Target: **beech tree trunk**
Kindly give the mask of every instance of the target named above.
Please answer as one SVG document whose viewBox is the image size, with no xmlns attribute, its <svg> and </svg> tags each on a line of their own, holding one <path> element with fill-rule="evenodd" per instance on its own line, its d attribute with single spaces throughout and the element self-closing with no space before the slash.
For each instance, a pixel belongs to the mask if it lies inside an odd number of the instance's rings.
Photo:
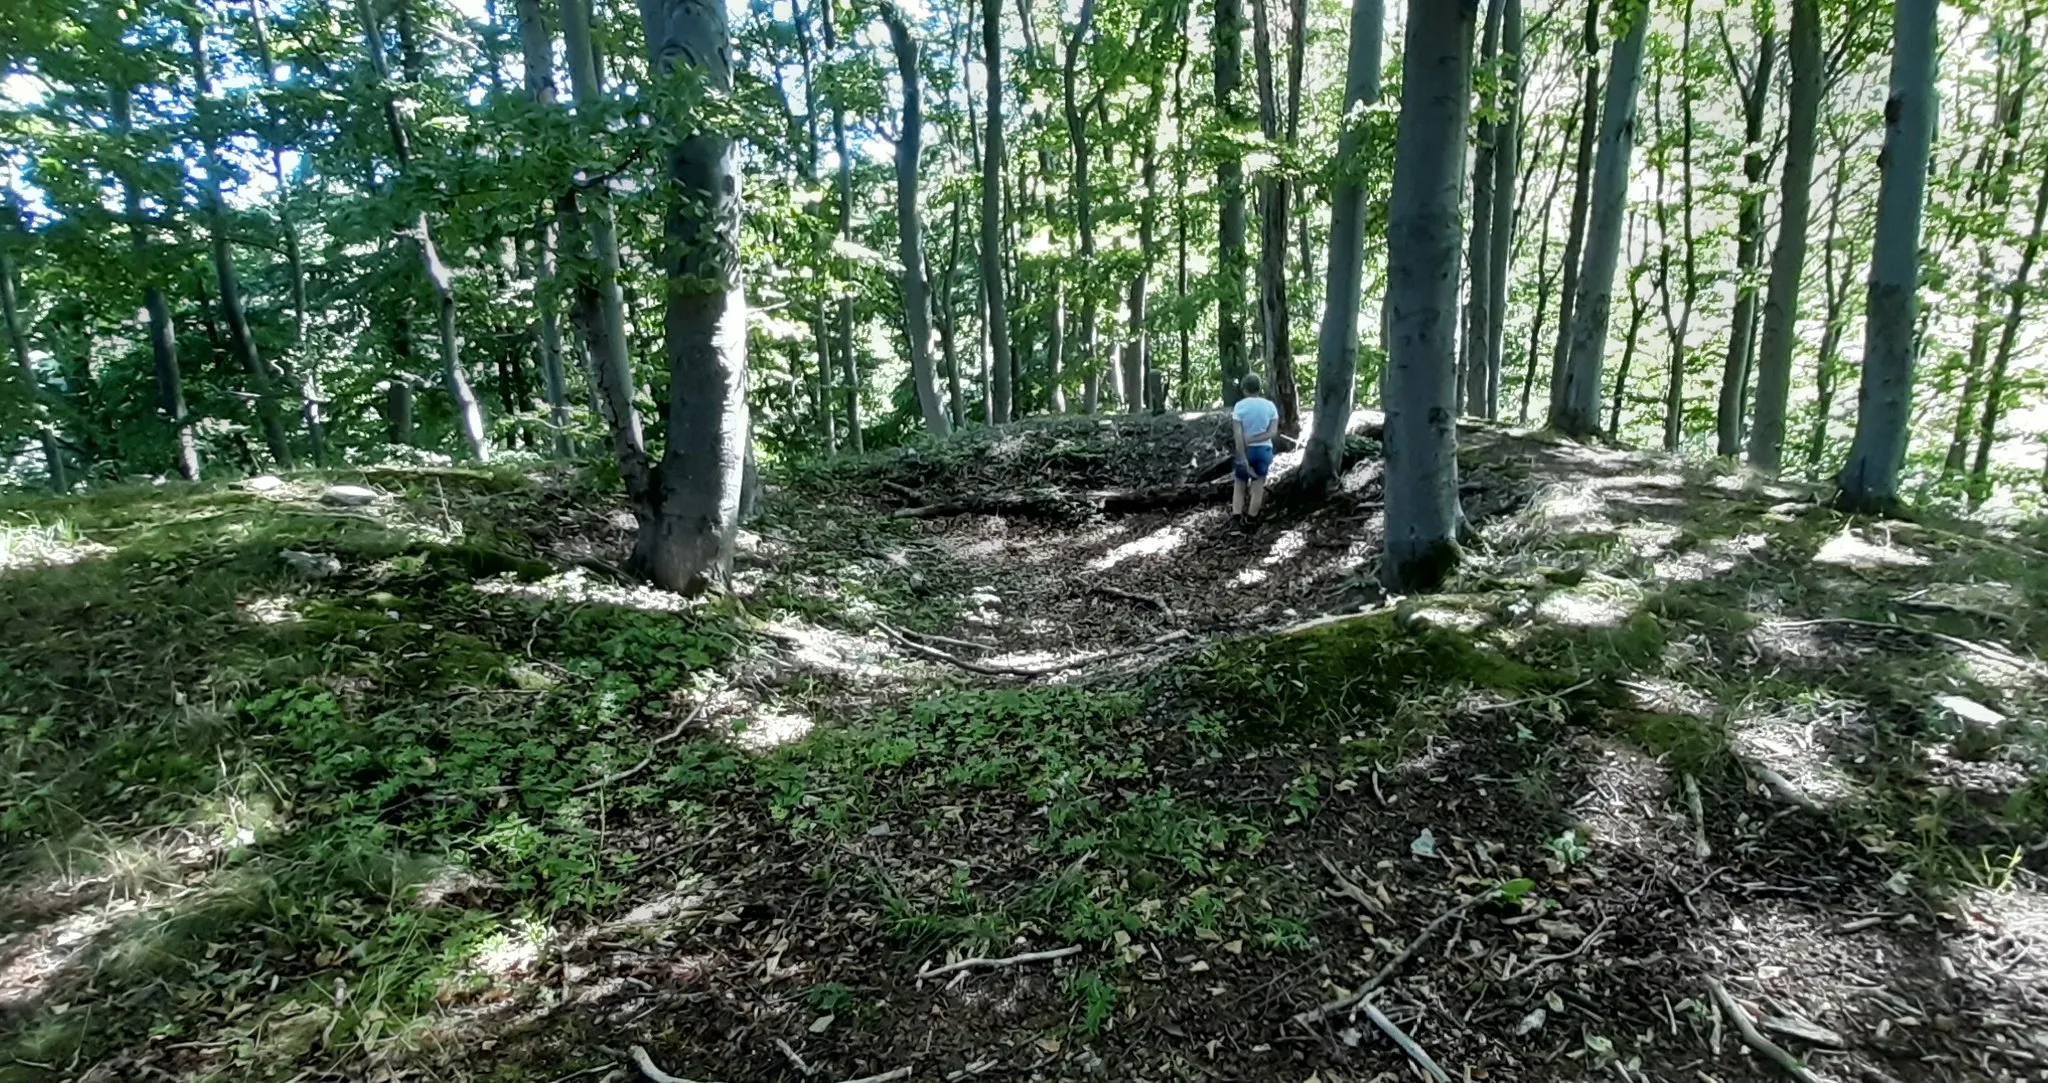
<svg viewBox="0 0 2048 1083">
<path fill-rule="evenodd" d="M 1780 196 L 1780 223 L 1773 257 L 1758 352 L 1753 422 L 1748 443 L 1748 463 L 1761 470 L 1775 474 L 1781 464 L 1799 308 L 1799 294 L 1805 266 L 1818 121 L 1824 84 L 1819 0 L 1792 0 L 1789 48 L 1790 84 L 1786 137 L 1787 147 Z"/>
<path fill-rule="evenodd" d="M 1489 246 L 1492 242 L 1498 123 L 1482 119 L 1477 127 L 1472 182 L 1472 215 L 1466 263 L 1467 292 L 1457 378 L 1457 396 L 1466 414 L 1483 416 L 1486 398 L 1486 350 L 1490 340 L 1492 258 Z M 1489 71 L 1498 59 L 1504 0 L 1489 0 L 1482 38 L 1480 67 Z"/>
<path fill-rule="evenodd" d="M 67 472 L 55 432 L 44 413 L 40 383 L 32 364 L 28 337 L 18 305 L 16 290 L 16 271 L 10 246 L 16 239 L 19 230 L 10 227 L 4 236 L 0 236 L 0 307 L 14 360 L 35 417 L 35 425 L 44 454 L 47 482 L 53 490 L 60 493 L 68 490 Z M 0 206 L 9 219 L 8 226 L 13 227 L 17 221 L 12 204 Z"/>
<path fill-rule="evenodd" d="M 1505 0 L 1499 72 L 1501 80 L 1512 88 L 1504 105 L 1504 119 L 1495 127 L 1492 235 L 1489 243 L 1490 265 L 1487 272 L 1488 291 L 1484 364 L 1485 390 L 1482 413 L 1488 420 L 1498 419 L 1504 357 L 1504 341 L 1509 279 L 1520 208 L 1515 192 L 1519 162 L 1525 75 L 1522 60 L 1524 30 L 1521 0 Z"/>
<path fill-rule="evenodd" d="M 1828 224 L 1823 248 L 1824 328 L 1817 358 L 1815 410 L 1805 453 L 1807 467 L 1811 469 L 1820 463 L 1826 451 L 1832 410 L 1839 379 L 1839 346 L 1847 326 L 1846 309 L 1852 285 L 1855 260 L 1848 252 L 1838 252 L 1840 208 L 1845 194 L 1850 157 L 1844 153 L 1838 162 L 1828 205 Z"/>
<path fill-rule="evenodd" d="M 1246 265 L 1246 215 L 1242 158 L 1234 143 L 1221 153 L 1217 169 L 1218 211 L 1218 352 L 1224 404 L 1233 405 L 1241 396 L 1240 383 L 1249 370 L 1244 323 L 1244 289 Z M 1212 30 L 1214 38 L 1214 101 L 1221 125 L 1232 132 L 1241 132 L 1249 126 L 1241 97 L 1244 17 L 1243 0 L 1215 0 Z"/>
<path fill-rule="evenodd" d="M 927 427 L 934 436 L 945 437 L 952 429 L 939 389 L 932 351 L 932 317 L 924 254 L 919 194 L 923 119 L 918 46 L 901 11 L 892 3 L 883 3 L 879 12 L 889 31 L 902 85 L 903 104 L 896 150 L 897 209 L 900 259 L 902 264 L 905 313 L 913 386 Z"/>
<path fill-rule="evenodd" d="M 1003 276 L 1006 272 L 1007 255 L 1004 244 L 1003 189 L 1004 157 L 1001 0 L 981 0 L 983 44 L 982 60 L 986 78 L 985 129 L 981 175 L 980 261 L 983 294 L 986 307 L 985 323 L 993 365 L 986 398 L 987 420 L 992 425 L 1006 424 L 1011 418 L 1014 393 L 1008 310 Z"/>
<path fill-rule="evenodd" d="M 124 211 L 131 235 L 131 246 L 145 280 L 144 309 L 145 333 L 151 348 L 158 407 L 172 431 L 174 445 L 173 466 L 186 481 L 199 481 L 201 466 L 193 424 L 185 400 L 171 313 L 154 265 L 148 233 L 148 221 L 135 175 L 123 176 Z M 132 87 L 119 86 L 110 95 L 110 117 L 115 131 L 124 135 L 132 130 L 131 109 Z"/>
<path fill-rule="evenodd" d="M 536 348 L 549 409 L 550 449 L 555 458 L 568 458 L 572 453 L 568 432 L 570 422 L 567 382 L 562 360 L 562 344 L 556 288 L 559 224 L 544 210 L 537 214 L 534 227 L 535 261 Z M 551 36 L 542 17 L 540 0 L 516 0 L 522 50 L 525 88 L 529 98 L 542 109 L 552 109 L 556 103 Z"/>
<path fill-rule="evenodd" d="M 1767 169 L 1766 150 L 1763 145 L 1763 128 L 1776 52 L 1775 30 L 1767 24 L 1761 31 L 1758 56 L 1749 82 L 1744 88 L 1745 183 L 1738 210 L 1735 304 L 1717 408 L 1717 455 L 1730 458 L 1740 453 L 1746 412 L 1757 304 L 1756 272 L 1762 246 L 1763 198 L 1758 189 Z M 1739 80 L 1742 72 L 1731 51 L 1727 62 Z"/>
<path fill-rule="evenodd" d="M 639 528 L 632 557 L 633 569 L 666 590 L 692 590 L 729 575 L 750 442 L 746 361 L 747 314 L 741 280 L 739 167 L 736 144 L 728 132 L 698 127 L 699 117 L 672 117 L 684 134 L 668 148 L 670 195 L 662 260 L 667 280 L 664 338 L 669 380 L 669 405 L 662 461 L 638 484 L 643 495 L 633 501 Z M 730 92 L 733 83 L 732 50 L 725 3 L 720 0 L 640 0 L 652 71 L 659 77 L 678 67 L 692 70 L 713 92 Z"/>
<path fill-rule="evenodd" d="M 1648 0 L 1642 0 L 1628 12 L 1629 26 L 1615 45 L 1602 111 L 1602 125 L 1582 270 L 1574 306 L 1571 342 L 1562 388 L 1549 421 L 1551 427 L 1574 437 L 1590 437 L 1599 431 L 1598 399 L 1609 326 L 1615 273 L 1624 233 L 1630 164 L 1637 127 L 1636 101 L 1649 16 Z"/>
<path fill-rule="evenodd" d="M 1141 152 L 1141 184 L 1139 216 L 1139 261 L 1128 285 L 1126 303 L 1127 335 L 1122 363 L 1125 402 L 1128 412 L 1164 412 L 1164 400 L 1158 393 L 1158 382 L 1153 373 L 1148 318 L 1150 272 L 1157 255 L 1158 170 L 1156 134 L 1146 134 Z M 1151 115 L 1157 116 L 1164 103 L 1163 73 L 1155 73 L 1151 83 L 1149 100 Z"/>
<path fill-rule="evenodd" d="M 1889 511 L 1898 503 L 1898 482 L 1907 447 L 1915 354 L 1914 334 L 1926 176 L 1935 117 L 1934 84 L 1938 0 L 1898 0 L 1894 15 L 1894 42 L 1877 213 L 1876 232 L 1866 306 L 1865 341 L 1857 425 L 1849 456 L 1838 479 L 1837 506 L 1846 511 L 1872 513 Z"/>
<path fill-rule="evenodd" d="M 1093 225 L 1093 194 L 1090 181 L 1090 147 L 1087 134 L 1087 110 L 1078 97 L 1078 64 L 1094 18 L 1095 0 L 1082 0 L 1077 21 L 1066 42 L 1062 74 L 1062 105 L 1072 161 L 1073 214 L 1078 236 L 1078 267 L 1067 273 L 1054 269 L 1055 291 L 1063 290 L 1070 274 L 1078 278 L 1081 295 L 1080 320 L 1077 337 L 1084 388 L 1084 413 L 1093 414 L 1099 409 L 1101 377 L 1097 355 L 1098 313 L 1094 282 L 1096 249 Z M 1055 387 L 1060 389 L 1065 357 L 1048 345 L 1049 371 Z M 1046 169 L 1048 220 L 1053 219 L 1052 177 Z M 1063 291 L 1056 297 L 1055 320 L 1064 314 L 1065 300 Z M 1055 391 L 1054 412 L 1063 412 L 1063 389 Z M 1056 328 L 1053 342 L 1064 345 Z M 1050 164 L 1042 158 L 1041 167 Z"/>
<path fill-rule="evenodd" d="M 1286 275 L 1289 241 L 1288 237 L 1290 186 L 1276 166 L 1260 179 L 1260 245 L 1258 277 L 1263 368 L 1269 380 L 1268 393 L 1280 410 L 1280 430 L 1291 435 L 1300 433 L 1299 402 L 1292 367 L 1291 315 L 1289 309 Z M 1267 0 L 1252 0 L 1254 16 L 1254 46 L 1260 129 L 1269 143 L 1277 147 L 1284 142 Z"/>
<path fill-rule="evenodd" d="M 452 273 L 440 255 L 432 236 L 429 216 L 422 210 L 415 217 L 410 234 L 436 302 L 440 351 L 445 386 L 455 410 L 461 434 L 472 456 L 482 463 L 490 460 L 491 452 L 482 407 L 462 366 Z M 395 96 L 389 91 L 390 69 L 372 0 L 357 0 L 357 10 L 374 76 L 374 91 L 380 96 L 398 170 L 402 173 L 409 169 L 411 154 L 408 134 L 403 123 Z M 413 48 L 406 47 L 408 78 L 417 78 Z M 401 17 L 407 10 L 400 4 Z"/>
<path fill-rule="evenodd" d="M 292 359 L 282 365 L 289 376 L 295 369 L 302 396 L 301 414 L 306 425 L 310 456 L 317 467 L 327 465 L 325 403 L 314 361 L 304 356 L 307 328 L 307 294 L 303 255 L 299 232 L 290 210 L 291 186 L 284 164 L 285 133 L 275 119 L 276 104 L 265 105 L 265 123 L 272 177 L 278 192 L 276 207 L 277 225 L 284 244 L 290 301 L 293 313 Z M 263 77 L 270 91 L 281 91 L 277 69 L 270 45 L 262 0 L 250 0 L 251 23 Z"/>
<path fill-rule="evenodd" d="M 1986 382 L 1981 421 L 1976 434 L 1976 444 L 1967 487 L 1968 499 L 1973 508 L 1981 505 L 1990 495 L 1989 462 L 2006 394 L 2006 383 L 2030 286 L 2030 277 L 2042 247 L 2044 223 L 2048 223 L 2048 172 L 2044 172 L 2036 197 L 2030 233 L 2024 247 L 2020 264 L 2007 288 L 2008 303 L 1995 359 Z"/>
<path fill-rule="evenodd" d="M 1366 210 L 1364 189 L 1359 179 L 1365 135 L 1362 107 L 1374 105 L 1379 99 L 1385 14 L 1384 0 L 1354 0 L 1351 18 L 1342 125 L 1333 170 L 1324 313 L 1319 333 L 1315 408 L 1310 438 L 1297 476 L 1310 491 L 1326 490 L 1340 474 L 1348 424 L 1354 403 L 1359 335 L 1358 322 L 1362 290 L 1362 259 Z"/>
<path fill-rule="evenodd" d="M 1681 218 L 1682 255 L 1679 270 L 1684 279 L 1679 286 L 1676 313 L 1673 308 L 1671 225 L 1671 202 L 1665 198 L 1665 170 L 1656 172 L 1656 212 L 1660 236 L 1657 271 L 1663 318 L 1669 342 L 1663 421 L 1663 449 L 1676 452 L 1682 444 L 1685 380 L 1690 356 L 1689 331 L 1700 288 L 1694 212 L 1693 141 L 1695 128 L 1694 91 L 1689 81 L 1682 78 L 1679 85 L 1681 121 L 1679 141 L 1681 160 L 1678 208 Z M 1680 57 L 1690 55 L 1693 40 L 1694 0 L 1686 0 L 1683 6 Z M 1655 96 L 1659 132 L 1664 130 L 1661 86 Z"/>
<path fill-rule="evenodd" d="M 1598 0 L 1588 0 L 1582 35 L 1585 69 L 1575 162 L 1573 197 L 1562 263 L 1556 340 L 1552 356 L 1549 412 L 1553 417 L 1563 405 L 1564 373 L 1569 353 L 1585 236 L 1592 194 L 1592 180 L 1599 125 L 1599 101 L 1600 93 Z"/>
<path fill-rule="evenodd" d="M 1390 592 L 1428 591 L 1440 585 L 1459 560 L 1458 532 L 1462 524 L 1457 483 L 1455 378 L 1464 140 L 1446 135 L 1467 130 L 1477 0 L 1410 0 L 1403 60 L 1403 89 L 1389 212 L 1389 283 L 1387 294 L 1390 357 L 1386 374 L 1385 489 L 1386 540 L 1380 578 Z"/>
</svg>

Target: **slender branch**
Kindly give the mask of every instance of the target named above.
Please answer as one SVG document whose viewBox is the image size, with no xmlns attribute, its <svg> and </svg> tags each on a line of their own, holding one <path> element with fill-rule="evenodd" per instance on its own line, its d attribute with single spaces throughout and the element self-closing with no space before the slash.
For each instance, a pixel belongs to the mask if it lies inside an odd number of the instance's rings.
<svg viewBox="0 0 2048 1083">
<path fill-rule="evenodd" d="M 1363 1001 L 1360 1006 L 1362 1010 L 1374 1024 L 1437 1083 L 1451 1083 L 1449 1076 L 1420 1046 L 1369 1001 Z"/>
<path fill-rule="evenodd" d="M 1816 1078 L 1798 1059 L 1759 1032 L 1747 1013 L 1718 980 L 1708 977 L 1707 982 L 1710 995 L 1721 1011 L 1734 1025 L 1742 1041 L 1754 1051 L 1777 1064 L 1790 1076 L 1801 1083 L 1816 1083 Z"/>
<path fill-rule="evenodd" d="M 1055 960 L 1078 954 L 1084 949 L 1079 945 L 1071 945 L 1066 947 L 993 959 L 977 957 L 959 961 L 934 968 L 921 969 L 915 976 L 921 980 L 974 969 L 1001 969 L 1030 963 Z"/>
</svg>

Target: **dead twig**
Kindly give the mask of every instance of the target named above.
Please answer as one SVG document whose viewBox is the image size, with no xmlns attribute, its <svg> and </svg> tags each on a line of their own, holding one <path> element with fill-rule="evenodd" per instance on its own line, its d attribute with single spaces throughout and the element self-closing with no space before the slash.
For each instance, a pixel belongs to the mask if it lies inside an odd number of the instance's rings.
<svg viewBox="0 0 2048 1083">
<path fill-rule="evenodd" d="M 1712 848 L 1707 836 L 1704 820 L 1702 802 L 1696 779 L 1690 773 L 1682 775 L 1682 787 L 1694 826 L 1694 854 L 1697 859 L 1702 861 L 1712 858 Z"/>
<path fill-rule="evenodd" d="M 1186 631 L 1176 631 L 1131 648 L 1100 652 L 1046 665 L 1031 667 L 995 665 L 968 660 L 919 642 L 887 624 L 876 622 L 876 627 L 894 641 L 918 654 L 981 675 L 1037 678 L 1148 652 L 1177 641 L 1190 638 Z"/>
<path fill-rule="evenodd" d="M 1089 587 L 1089 592 L 1155 607 L 1172 619 L 1175 612 L 1168 603 L 1158 596 L 1141 594 L 1102 584 L 1094 584 Z"/>
<path fill-rule="evenodd" d="M 902 634 L 907 635 L 925 642 L 952 646 L 968 649 L 988 651 L 997 649 L 998 644 L 985 641 L 959 639 L 931 633 L 920 632 L 907 629 L 901 629 Z"/>
<path fill-rule="evenodd" d="M 666 1073 L 653 1063 L 651 1058 L 643 1047 L 634 1045 L 629 1048 L 629 1055 L 643 1077 L 651 1083 L 696 1083 L 698 1082 Z M 842 1081 L 840 1083 L 890 1083 L 907 1078 L 913 1073 L 909 1065 L 878 1074 Z"/>
<path fill-rule="evenodd" d="M 1755 1052 L 1777 1064 L 1790 1076 L 1801 1083 L 1815 1083 L 1815 1077 L 1798 1059 L 1760 1033 L 1748 1014 L 1717 979 L 1707 978 L 1710 995 L 1723 1014 L 1732 1022 L 1741 1040 Z"/>
<path fill-rule="evenodd" d="M 1567 952 L 1536 957 L 1506 976 L 1505 981 L 1511 982 L 1527 975 L 1542 966 L 1550 963 L 1567 961 L 1581 955 L 1598 943 L 1609 923 L 1610 918 L 1603 916 L 1592 931 L 1586 934 L 1578 946 Z"/>
<path fill-rule="evenodd" d="M 1078 954 L 1083 950 L 1079 944 L 1061 948 L 993 959 L 977 957 L 959 961 L 934 968 L 920 969 L 915 978 L 922 980 L 973 969 L 1001 969 L 1030 963 L 1054 960 Z"/>
<path fill-rule="evenodd" d="M 1412 960 L 1433 935 L 1472 906 L 1495 897 L 1498 891 L 1490 889 L 1465 899 L 1433 920 L 1414 937 L 1395 958 L 1386 964 L 1354 993 L 1322 1004 L 1294 1016 L 1294 1022 L 1307 1026 L 1364 1004 L 1370 995 L 1394 976 L 1403 965 Z M 1363 901 L 1364 893 L 1339 875 L 1340 884 L 1349 885 L 1357 894 L 1350 897 Z"/>
<path fill-rule="evenodd" d="M 1543 692 L 1523 698 L 1500 703 L 1481 706 L 1474 709 L 1474 713 L 1481 713 L 1506 710 L 1512 708 L 1550 700 L 1561 700 L 1574 693 L 1586 689 L 1595 683 L 1596 679 L 1588 679 L 1555 692 Z"/>
<path fill-rule="evenodd" d="M 1773 769 L 1753 761 L 1744 761 L 1747 767 L 1765 788 L 1778 798 L 1808 811 L 1822 811 L 1821 806 Z"/>
<path fill-rule="evenodd" d="M 1369 1020 L 1402 1050 L 1413 1061 L 1439 1083 L 1450 1083 L 1450 1077 L 1420 1046 L 1368 1000 L 1362 1000 L 1359 1006 Z"/>
<path fill-rule="evenodd" d="M 647 752 L 640 761 L 630 768 L 578 786 L 572 792 L 579 795 L 612 785 L 634 776 L 651 764 L 660 746 L 680 736 L 703 714 L 709 704 L 708 696 L 671 730 L 649 744 Z"/>
<path fill-rule="evenodd" d="M 806 1063 L 802 1057 L 783 1039 L 778 1038 L 773 1041 L 777 1049 L 788 1059 L 799 1074 L 807 1077 L 815 1073 L 815 1069 Z"/>
</svg>

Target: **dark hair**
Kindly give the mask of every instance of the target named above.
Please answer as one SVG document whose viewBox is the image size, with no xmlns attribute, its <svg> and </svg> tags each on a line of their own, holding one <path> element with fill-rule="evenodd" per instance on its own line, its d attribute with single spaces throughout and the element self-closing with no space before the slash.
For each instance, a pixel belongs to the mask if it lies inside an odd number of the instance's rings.
<svg viewBox="0 0 2048 1083">
<path fill-rule="evenodd" d="M 1263 393 L 1263 382 L 1258 374 L 1248 374 L 1242 378 L 1240 385 L 1242 392 L 1247 395 L 1257 396 Z"/>
</svg>

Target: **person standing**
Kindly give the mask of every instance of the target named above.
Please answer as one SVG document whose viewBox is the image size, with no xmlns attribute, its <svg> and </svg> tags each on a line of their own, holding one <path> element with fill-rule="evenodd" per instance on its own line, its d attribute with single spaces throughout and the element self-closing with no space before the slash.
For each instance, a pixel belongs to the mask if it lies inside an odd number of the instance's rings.
<svg viewBox="0 0 2048 1083">
<path fill-rule="evenodd" d="M 1235 465 L 1231 524 L 1233 529 L 1244 531 L 1256 529 L 1264 502 L 1268 477 L 1275 454 L 1273 442 L 1278 430 L 1280 413 L 1276 404 L 1263 396 L 1263 383 L 1257 374 L 1249 374 L 1239 384 L 1243 395 L 1232 408 L 1232 430 Z"/>
</svg>

